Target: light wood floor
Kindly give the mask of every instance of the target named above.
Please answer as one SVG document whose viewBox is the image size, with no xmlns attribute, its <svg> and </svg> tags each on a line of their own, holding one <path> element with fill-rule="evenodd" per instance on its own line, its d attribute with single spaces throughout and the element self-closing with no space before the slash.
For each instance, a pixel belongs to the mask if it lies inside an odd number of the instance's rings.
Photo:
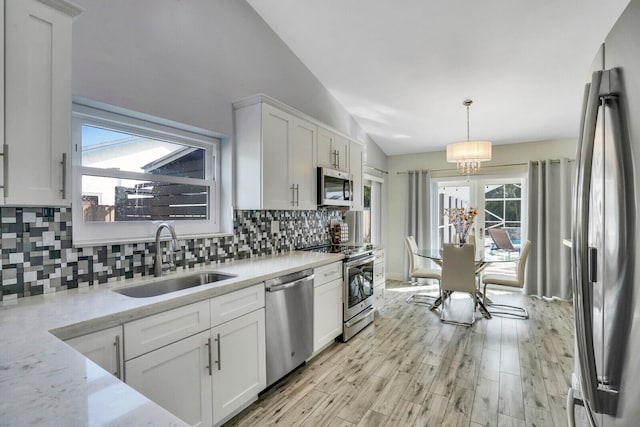
<svg viewBox="0 0 640 427">
<path fill-rule="evenodd" d="M 489 320 L 478 317 L 472 328 L 442 324 L 438 314 L 419 304 L 405 303 L 406 298 L 417 288 L 407 287 L 399 282 L 387 282 L 385 305 L 376 316 L 375 322 L 347 343 L 336 343 L 261 396 L 258 401 L 229 422 L 229 426 L 301 425 L 308 426 L 495 426 L 566 426 L 565 399 L 573 369 L 573 319 L 571 303 L 530 298 L 515 293 L 490 294 L 495 301 L 526 305 L 530 314 L 529 321 L 495 317 Z"/>
</svg>

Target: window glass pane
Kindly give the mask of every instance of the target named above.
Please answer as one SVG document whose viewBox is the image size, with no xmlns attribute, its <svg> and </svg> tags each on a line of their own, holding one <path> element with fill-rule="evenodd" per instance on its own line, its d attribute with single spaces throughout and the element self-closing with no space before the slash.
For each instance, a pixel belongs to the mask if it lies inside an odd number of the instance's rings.
<svg viewBox="0 0 640 427">
<path fill-rule="evenodd" d="M 520 210 L 521 200 L 505 200 L 505 219 L 508 221 L 520 221 L 520 214 L 521 208 Z"/>
<path fill-rule="evenodd" d="M 495 198 L 502 199 L 504 196 L 504 186 L 502 185 L 486 185 L 485 188 L 485 199 L 497 199 Z"/>
<path fill-rule="evenodd" d="M 366 185 L 366 183 L 363 187 L 364 210 L 365 209 L 371 210 L 371 185 Z"/>
<path fill-rule="evenodd" d="M 109 222 L 155 220 L 208 220 L 207 202 L 209 197 L 209 186 L 168 183 L 160 181 L 144 181 L 91 176 L 84 175 L 82 179 L 82 195 L 83 217 L 85 222 Z"/>
<path fill-rule="evenodd" d="M 489 214 L 501 219 L 504 218 L 504 203 L 501 199 L 500 201 L 485 201 L 485 215 Z"/>
<path fill-rule="evenodd" d="M 506 184 L 504 189 L 505 193 L 505 198 L 520 198 L 521 196 L 521 186 L 518 184 Z"/>
<path fill-rule="evenodd" d="M 134 172 L 205 179 L 205 154 L 206 150 L 178 143 L 173 143 L 127 133 L 114 131 L 84 124 L 81 128 L 82 136 L 82 165 L 87 167 Z"/>
</svg>

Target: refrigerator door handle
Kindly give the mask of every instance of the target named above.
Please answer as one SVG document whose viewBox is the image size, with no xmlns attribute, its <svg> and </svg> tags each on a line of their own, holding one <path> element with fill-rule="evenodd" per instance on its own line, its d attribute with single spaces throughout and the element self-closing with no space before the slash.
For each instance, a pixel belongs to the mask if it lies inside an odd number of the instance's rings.
<svg viewBox="0 0 640 427">
<path fill-rule="evenodd" d="M 589 266 L 588 281 L 592 283 L 597 282 L 598 274 L 597 265 L 597 261 L 598 251 L 596 247 L 588 247 L 588 260 Z"/>
<path fill-rule="evenodd" d="M 582 262 L 583 256 L 587 254 L 588 242 L 588 217 L 593 155 L 597 118 L 600 102 L 599 94 L 602 77 L 602 71 L 595 71 L 592 76 L 592 83 L 585 88 L 585 98 L 583 102 L 582 128 L 578 144 L 579 150 L 578 164 L 576 170 L 575 202 L 573 215 L 574 217 L 572 235 L 572 281 L 574 288 L 576 339 L 578 348 L 580 372 L 582 381 L 582 394 L 595 411 L 599 410 L 597 390 L 598 386 L 593 338 L 593 325 L 589 276 L 589 262 Z"/>
</svg>

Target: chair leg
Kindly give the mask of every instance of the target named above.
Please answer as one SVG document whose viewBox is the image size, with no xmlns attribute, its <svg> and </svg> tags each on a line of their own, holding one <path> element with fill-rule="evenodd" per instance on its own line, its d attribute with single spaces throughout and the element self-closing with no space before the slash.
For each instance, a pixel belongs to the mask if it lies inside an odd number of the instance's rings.
<svg viewBox="0 0 640 427">
<path fill-rule="evenodd" d="M 475 322 L 475 317 L 477 307 L 477 303 L 475 295 L 471 294 L 470 295 L 474 303 L 474 307 L 473 309 L 471 322 L 463 322 L 450 320 L 446 320 L 445 317 L 446 299 L 450 299 L 448 303 L 450 306 L 452 298 L 446 298 L 441 290 L 441 297 L 443 300 L 441 304 L 441 310 L 440 319 L 442 323 L 444 323 L 462 326 L 471 327 Z"/>
<path fill-rule="evenodd" d="M 483 304 L 487 307 L 495 307 L 503 310 L 486 310 L 492 315 L 498 315 L 498 317 L 510 317 L 522 319 L 529 319 L 529 315 L 526 309 L 523 307 L 516 306 L 504 304 L 497 304 L 492 301 L 487 302 L 486 292 L 487 284 L 484 284 L 483 300 Z M 505 310 L 514 310 L 512 311 L 503 311 Z"/>
<path fill-rule="evenodd" d="M 406 300 L 407 303 L 413 302 L 423 304 L 427 304 L 431 306 L 438 300 L 438 296 L 425 293 L 417 293 L 409 296 Z M 413 276 L 410 279 L 410 283 L 413 287 L 414 282 L 413 281 Z"/>
</svg>

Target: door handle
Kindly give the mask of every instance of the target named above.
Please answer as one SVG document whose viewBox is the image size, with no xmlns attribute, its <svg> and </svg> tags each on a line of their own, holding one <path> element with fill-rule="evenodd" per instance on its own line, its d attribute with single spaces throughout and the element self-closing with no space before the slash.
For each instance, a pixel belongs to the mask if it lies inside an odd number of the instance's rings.
<svg viewBox="0 0 640 427">
<path fill-rule="evenodd" d="M 600 103 L 599 94 L 602 77 L 602 71 L 597 71 L 593 73 L 591 84 L 586 85 L 583 100 L 583 111 L 578 146 L 578 154 L 579 164 L 576 170 L 576 181 L 574 197 L 572 240 L 572 281 L 574 288 L 576 338 L 579 351 L 579 357 L 581 376 L 583 384 L 583 393 L 586 399 L 595 405 L 594 409 L 599 410 L 597 388 L 598 388 L 593 339 L 593 325 L 591 299 L 591 290 L 589 280 L 589 264 L 583 259 L 588 253 L 588 215 L 593 156 L 597 117 Z"/>
<path fill-rule="evenodd" d="M 62 187 L 60 191 L 62 200 L 66 200 L 66 192 L 67 180 L 66 176 L 67 172 L 67 153 L 62 153 L 61 168 L 62 166 Z"/>
<path fill-rule="evenodd" d="M 3 181 L 2 186 L 4 195 L 3 195 L 5 198 L 8 197 L 8 183 L 9 179 L 8 166 L 8 144 L 3 144 L 3 151 L 2 155 L 3 159 Z"/>
<path fill-rule="evenodd" d="M 597 282 L 598 273 L 597 275 L 597 252 L 598 254 L 597 248 L 593 247 L 588 247 L 588 261 L 589 265 L 588 274 L 588 279 L 590 283 Z"/>
<path fill-rule="evenodd" d="M 121 365 L 121 358 L 120 353 L 121 351 L 120 336 L 116 334 L 114 344 L 116 356 L 116 370 L 115 375 L 118 379 L 123 380 L 120 365 Z"/>
<path fill-rule="evenodd" d="M 209 370 L 208 371 L 209 375 L 212 376 L 212 351 L 211 346 L 212 342 L 211 337 L 209 337 L 206 344 L 208 352 L 208 366 L 204 367 Z"/>
<path fill-rule="evenodd" d="M 216 363 L 217 363 L 218 371 L 222 370 L 221 369 L 221 345 L 220 334 L 218 333 L 216 338 L 215 340 L 217 344 L 217 347 L 218 359 Z"/>
</svg>

